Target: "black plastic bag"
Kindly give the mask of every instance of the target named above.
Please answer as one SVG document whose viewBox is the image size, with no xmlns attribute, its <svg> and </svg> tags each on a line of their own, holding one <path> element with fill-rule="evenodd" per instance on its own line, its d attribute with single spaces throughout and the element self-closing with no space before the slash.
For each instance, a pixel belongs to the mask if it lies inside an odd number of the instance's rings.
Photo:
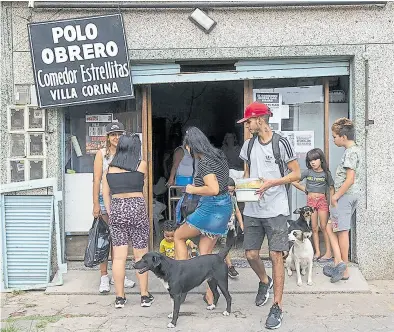
<svg viewBox="0 0 394 332">
<path fill-rule="evenodd" d="M 91 229 L 89 230 L 88 243 L 87 247 L 85 251 L 84 262 L 85 267 L 92 267 L 97 265 L 107 260 L 109 255 L 110 247 L 110 235 L 109 228 L 106 222 L 100 217 L 94 219 Z"/>
</svg>

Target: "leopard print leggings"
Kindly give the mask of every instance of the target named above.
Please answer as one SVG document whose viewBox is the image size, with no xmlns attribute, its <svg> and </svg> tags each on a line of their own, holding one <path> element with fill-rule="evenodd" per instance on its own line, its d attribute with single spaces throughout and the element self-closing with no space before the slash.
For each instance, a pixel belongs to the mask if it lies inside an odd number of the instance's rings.
<svg viewBox="0 0 394 332">
<path fill-rule="evenodd" d="M 109 228 L 113 246 L 117 246 L 128 245 L 130 241 L 134 249 L 144 249 L 148 247 L 149 231 L 150 230 L 148 217 L 144 198 L 138 197 L 134 197 L 130 198 L 112 198 L 111 203 L 109 221 Z"/>
</svg>

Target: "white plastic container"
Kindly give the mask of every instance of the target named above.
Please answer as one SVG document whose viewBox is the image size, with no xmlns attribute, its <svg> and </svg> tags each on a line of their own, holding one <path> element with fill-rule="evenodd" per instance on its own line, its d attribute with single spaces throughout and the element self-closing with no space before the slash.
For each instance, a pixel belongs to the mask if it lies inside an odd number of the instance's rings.
<svg viewBox="0 0 394 332">
<path fill-rule="evenodd" d="M 240 202 L 257 202 L 259 199 L 260 194 L 256 194 L 256 190 L 258 189 L 236 189 L 236 193 L 237 201 Z"/>
<path fill-rule="evenodd" d="M 261 179 L 257 178 L 245 178 L 243 179 L 236 179 L 235 181 L 236 185 L 236 189 L 257 189 L 261 187 L 262 183 L 263 183 Z"/>
</svg>

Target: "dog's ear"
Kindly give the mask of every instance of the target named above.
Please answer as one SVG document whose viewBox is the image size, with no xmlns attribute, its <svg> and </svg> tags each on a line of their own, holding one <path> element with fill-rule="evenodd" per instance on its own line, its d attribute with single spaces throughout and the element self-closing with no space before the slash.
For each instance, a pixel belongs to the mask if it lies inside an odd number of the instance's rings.
<svg viewBox="0 0 394 332">
<path fill-rule="evenodd" d="M 301 209 L 299 208 L 298 208 L 292 213 L 296 214 L 300 214 L 301 213 Z"/>
<path fill-rule="evenodd" d="M 161 263 L 161 257 L 158 255 L 154 255 L 152 258 L 152 262 L 154 267 L 158 267 Z"/>
</svg>

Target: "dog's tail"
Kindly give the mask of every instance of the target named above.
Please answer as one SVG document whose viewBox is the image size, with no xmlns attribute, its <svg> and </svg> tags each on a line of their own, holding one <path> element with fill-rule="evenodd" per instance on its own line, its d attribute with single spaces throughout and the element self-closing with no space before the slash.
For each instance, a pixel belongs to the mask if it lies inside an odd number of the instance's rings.
<svg viewBox="0 0 394 332">
<path fill-rule="evenodd" d="M 236 241 L 236 238 L 234 234 L 234 230 L 229 230 L 227 234 L 226 244 L 225 248 L 221 249 L 218 254 L 223 260 L 227 255 Z"/>
</svg>

